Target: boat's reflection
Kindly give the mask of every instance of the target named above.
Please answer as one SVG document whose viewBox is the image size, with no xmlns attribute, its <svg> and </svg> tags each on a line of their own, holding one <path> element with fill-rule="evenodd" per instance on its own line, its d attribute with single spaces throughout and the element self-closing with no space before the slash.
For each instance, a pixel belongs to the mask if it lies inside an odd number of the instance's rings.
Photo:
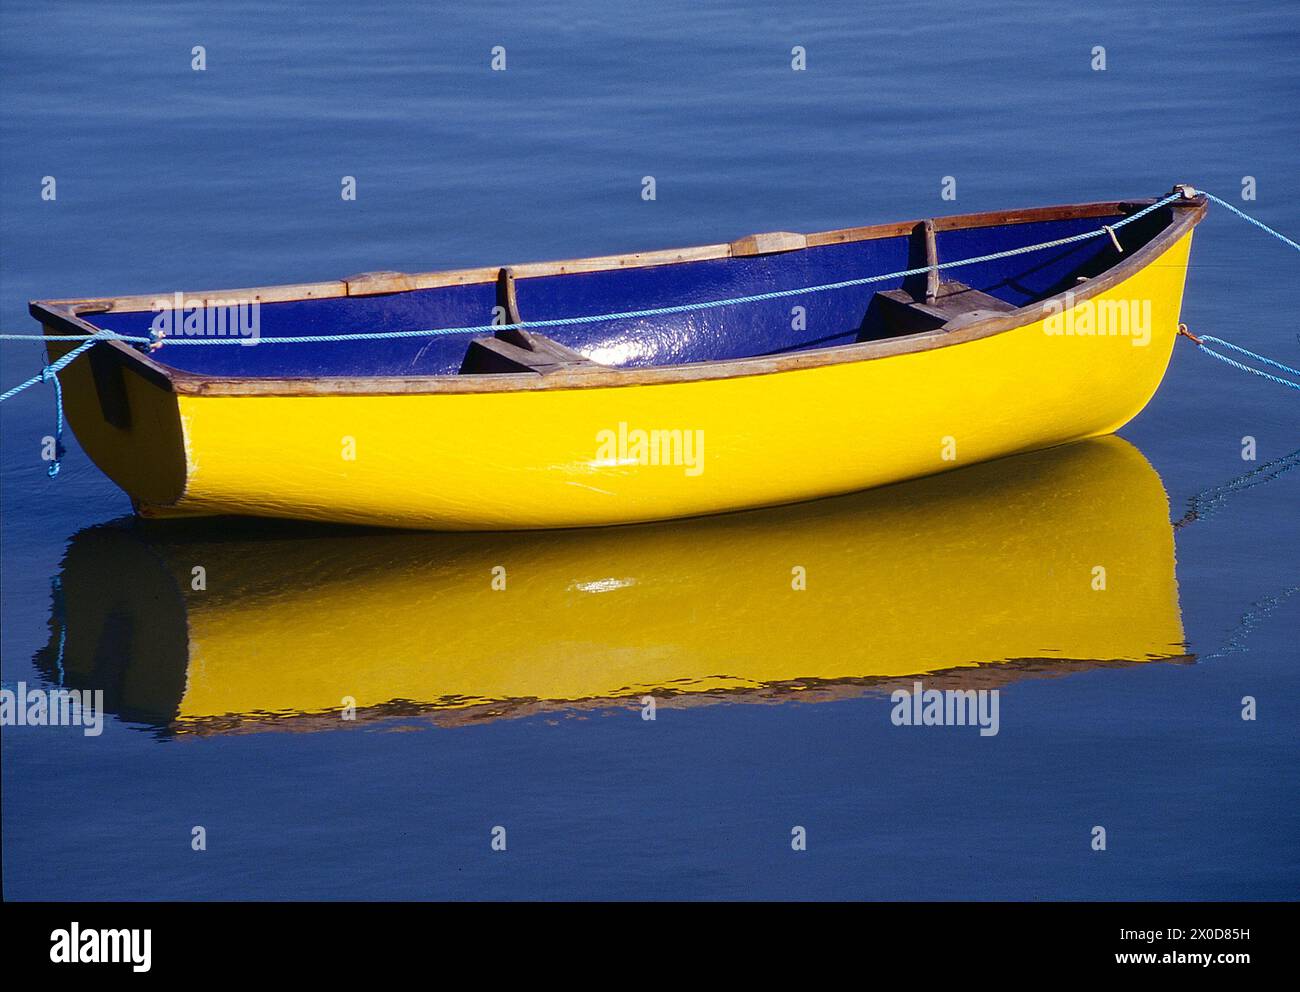
<svg viewBox="0 0 1300 992">
<path fill-rule="evenodd" d="M 344 705 L 355 699 L 357 721 L 412 713 L 445 724 L 636 702 L 652 694 L 660 706 L 844 698 L 924 674 L 927 686 L 984 687 L 1098 666 L 1184 656 L 1167 498 L 1158 476 L 1134 447 L 1116 438 L 1104 438 L 845 498 L 708 519 L 607 530 L 451 535 L 329 530 L 228 522 L 98 527 L 75 536 L 65 557 L 50 643 L 37 661 L 49 677 L 80 688 L 104 688 L 109 711 L 176 733 L 341 727 Z"/>
</svg>

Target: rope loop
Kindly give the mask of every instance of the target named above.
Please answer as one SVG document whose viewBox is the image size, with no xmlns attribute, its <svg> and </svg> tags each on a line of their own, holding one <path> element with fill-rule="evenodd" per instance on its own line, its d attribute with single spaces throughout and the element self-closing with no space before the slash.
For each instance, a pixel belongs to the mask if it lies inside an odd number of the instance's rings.
<svg viewBox="0 0 1300 992">
<path fill-rule="evenodd" d="M 64 428 L 64 418 L 62 388 L 57 372 L 50 365 L 42 369 L 40 376 L 42 382 L 48 381 L 53 383 L 55 394 L 56 420 L 56 429 L 54 437 L 54 456 L 47 470 L 47 475 L 51 478 L 57 477 L 61 469 L 61 460 L 66 451 L 62 441 Z"/>
</svg>

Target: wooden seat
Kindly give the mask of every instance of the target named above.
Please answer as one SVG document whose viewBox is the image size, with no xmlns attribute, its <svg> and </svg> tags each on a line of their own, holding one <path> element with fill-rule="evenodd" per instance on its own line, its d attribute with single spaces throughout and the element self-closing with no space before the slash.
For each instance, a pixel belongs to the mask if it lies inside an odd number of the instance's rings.
<svg viewBox="0 0 1300 992">
<path fill-rule="evenodd" d="M 892 334 L 914 333 L 942 328 L 955 322 L 966 323 L 999 313 L 1006 313 L 1015 309 L 1013 305 L 954 280 L 940 282 L 932 300 L 916 299 L 905 289 L 877 292 L 872 300 L 886 326 Z"/>
<path fill-rule="evenodd" d="M 584 366 L 594 368 L 601 367 L 576 351 L 540 334 L 524 332 L 532 347 L 525 347 L 504 339 L 504 335 L 517 333 L 508 331 L 495 336 L 488 336 L 472 339 L 468 347 L 459 372 L 465 374 L 533 373 L 545 375 L 561 370 Z"/>
<path fill-rule="evenodd" d="M 1017 309 L 1014 305 L 955 280 L 940 281 L 937 297 L 934 305 L 943 312 L 957 316 L 978 312 L 988 312 L 1005 313 Z"/>
</svg>

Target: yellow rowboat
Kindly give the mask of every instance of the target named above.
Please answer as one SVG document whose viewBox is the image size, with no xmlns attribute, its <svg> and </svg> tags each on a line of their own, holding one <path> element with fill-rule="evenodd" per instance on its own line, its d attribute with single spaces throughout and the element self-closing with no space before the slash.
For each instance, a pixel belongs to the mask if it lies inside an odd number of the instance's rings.
<svg viewBox="0 0 1300 992">
<path fill-rule="evenodd" d="M 426 274 L 374 273 L 335 282 L 170 296 L 36 302 L 30 308 L 49 336 L 108 332 L 129 338 L 100 344 L 62 373 L 69 421 L 93 460 L 150 516 L 233 514 L 449 530 L 554 528 L 648 521 L 808 500 L 918 477 L 994 458 L 1113 432 L 1141 411 L 1162 380 L 1175 339 L 1193 228 L 1206 212 L 1206 197 L 1182 188 L 1160 200 L 1093 203 L 870 226 L 807 235 L 778 232 L 685 250 Z M 50 342 L 52 361 L 72 345 Z"/>
<path fill-rule="evenodd" d="M 444 724 L 621 705 L 639 706 L 647 694 L 666 707 L 728 702 L 822 701 L 900 687 L 983 688 L 1105 665 L 1185 658 L 1168 503 L 1161 481 L 1137 450 L 1109 436 L 894 487 L 796 506 L 634 528 L 477 535 L 407 534 L 202 521 L 94 527 L 73 539 L 63 566 L 61 603 L 37 666 L 53 681 L 105 690 L 108 710 L 171 732 L 337 728 L 350 699 L 360 720 L 418 714 Z"/>
</svg>

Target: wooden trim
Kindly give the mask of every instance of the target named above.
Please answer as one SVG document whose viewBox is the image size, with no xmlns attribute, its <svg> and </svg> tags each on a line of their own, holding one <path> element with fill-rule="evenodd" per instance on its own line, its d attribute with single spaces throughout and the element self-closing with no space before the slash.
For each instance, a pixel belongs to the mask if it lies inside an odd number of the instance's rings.
<svg viewBox="0 0 1300 992">
<path fill-rule="evenodd" d="M 399 292 L 448 286 L 490 283 L 496 281 L 501 265 L 424 273 L 370 272 L 334 281 L 180 293 L 186 305 L 207 305 L 213 301 L 236 299 L 267 303 Z M 732 244 L 712 244 L 693 247 L 511 265 L 516 278 L 521 279 L 662 265 L 732 257 Z M 1111 215 L 1153 203 L 1153 199 L 1122 201 L 1105 201 L 941 217 L 933 221 L 936 231 Z M 63 306 L 85 307 L 84 312 L 134 312 L 154 309 L 158 301 L 175 299 L 175 292 L 92 298 L 60 299 L 32 302 L 46 307 Z M 920 221 L 914 220 L 839 229 L 803 235 L 806 247 L 907 236 Z"/>
<path fill-rule="evenodd" d="M 179 294 L 185 306 L 206 306 L 233 300 L 264 303 L 286 302 L 347 296 L 348 283 L 344 280 L 339 281 L 191 292 L 183 292 Z M 33 301 L 49 307 L 63 306 L 74 307 L 81 313 L 154 311 L 161 302 L 167 310 L 175 300 L 178 293 L 168 292 L 114 297 Z"/>
<path fill-rule="evenodd" d="M 987 337 L 1039 320 L 1060 307 L 1064 293 L 1004 314 L 991 315 L 956 329 L 773 356 L 635 369 L 575 366 L 544 376 L 488 375 L 455 375 L 408 377 L 217 377 L 192 374 L 162 365 L 122 342 L 108 342 L 120 359 L 135 365 L 140 373 L 180 394 L 209 396 L 391 395 L 419 393 L 446 394 L 525 391 L 540 389 L 601 388 L 666 384 L 778 373 L 926 351 Z M 1104 292 L 1149 264 L 1204 218 L 1208 201 L 1201 196 L 1170 204 L 1174 220 L 1151 241 L 1073 291 L 1076 304 Z M 1068 205 L 938 218 L 933 221 L 935 231 L 1102 216 L 1129 211 L 1157 201 L 1149 199 Z M 517 266 L 513 267 L 517 278 L 619 267 L 631 267 L 727 256 L 728 244 L 700 248 Z M 78 308 L 119 309 L 120 302 L 154 297 L 120 297 L 109 300 L 33 301 L 28 307 L 33 316 L 57 333 L 90 334 L 99 330 L 77 315 Z M 808 246 L 907 235 L 920 221 L 912 221 L 808 235 Z M 473 281 L 493 282 L 501 269 L 463 270 L 485 274 Z M 435 273 L 443 285 L 455 284 L 461 273 Z M 302 287 L 270 287 L 249 292 L 265 295 Z M 335 295 L 346 295 L 346 282 L 310 285 L 339 288 Z M 204 293 L 204 298 L 227 298 L 233 291 Z"/>
<path fill-rule="evenodd" d="M 1135 200 L 1098 202 L 959 215 L 934 218 L 932 222 L 936 231 L 944 231 L 991 226 L 996 226 L 1056 220 L 1083 219 L 1125 213 L 1151 205 L 1158 198 L 1148 198 Z"/>
<path fill-rule="evenodd" d="M 860 241 L 885 239 L 909 235 L 918 222 L 914 221 L 898 222 L 848 228 L 805 235 L 807 247 L 817 247 L 833 244 L 840 244 Z"/>
<path fill-rule="evenodd" d="M 410 291 L 416 288 L 411 282 L 411 277 L 403 273 L 391 271 L 378 271 L 363 273 L 348 277 L 343 281 L 345 285 L 345 296 L 361 296 Z"/>
<path fill-rule="evenodd" d="M 807 245 L 807 235 L 790 232 L 767 232 L 752 235 L 730 242 L 730 253 L 731 257 L 745 257 L 805 249 Z"/>
<path fill-rule="evenodd" d="M 170 391 L 181 391 L 177 384 L 184 380 L 204 378 L 157 363 L 147 354 L 126 343 L 118 341 L 106 341 L 93 350 L 109 349 L 123 363 L 152 383 Z M 33 302 L 29 304 L 29 313 L 43 325 L 47 334 L 64 335 L 93 335 L 101 330 L 79 316 L 80 307 L 76 304 L 45 304 Z M 60 355 L 75 347 L 73 343 L 55 343 L 46 346 L 51 359 L 57 357 L 53 349 L 62 349 L 56 354 Z"/>
</svg>

